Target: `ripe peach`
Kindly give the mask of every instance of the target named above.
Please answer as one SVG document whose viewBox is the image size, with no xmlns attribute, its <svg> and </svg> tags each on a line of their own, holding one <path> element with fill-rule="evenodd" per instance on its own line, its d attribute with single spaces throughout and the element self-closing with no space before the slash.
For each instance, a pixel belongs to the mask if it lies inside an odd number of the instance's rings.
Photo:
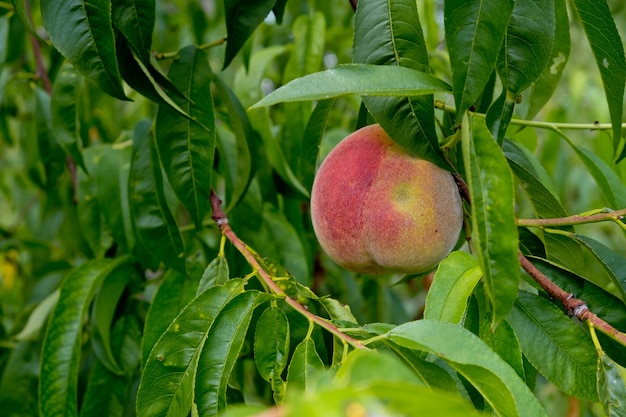
<svg viewBox="0 0 626 417">
<path fill-rule="evenodd" d="M 463 220 L 463 208 L 457 186 L 451 174 L 428 161 L 417 158 L 394 142 L 378 124 L 362 128 L 342 140 L 329 154 L 320 167 L 313 184 L 311 198 L 311 213 L 314 230 L 321 246 L 332 259 L 342 266 L 357 272 L 370 273 L 422 273 L 434 268 L 454 248 L 459 236 Z"/>
</svg>

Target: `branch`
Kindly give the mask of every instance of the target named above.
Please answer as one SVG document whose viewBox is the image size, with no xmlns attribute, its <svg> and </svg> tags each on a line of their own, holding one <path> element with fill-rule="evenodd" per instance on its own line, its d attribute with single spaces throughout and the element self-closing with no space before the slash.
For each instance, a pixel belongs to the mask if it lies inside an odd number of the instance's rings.
<svg viewBox="0 0 626 417">
<path fill-rule="evenodd" d="M 594 327 L 611 338 L 626 347 L 626 334 L 619 331 L 609 324 L 591 312 L 584 301 L 574 297 L 574 295 L 563 290 L 554 283 L 540 271 L 520 252 L 518 256 L 521 266 L 551 297 L 560 301 L 565 308 L 568 315 L 578 318 L 581 322 L 588 321 L 592 323 Z"/>
<path fill-rule="evenodd" d="M 210 199 L 213 212 L 212 217 L 222 232 L 244 257 L 251 267 L 256 270 L 259 276 L 267 287 L 274 293 L 284 298 L 289 305 L 305 317 L 352 346 L 361 349 L 366 349 L 365 345 L 360 341 L 351 337 L 339 330 L 338 327 L 326 320 L 310 312 L 302 305 L 292 298 L 286 295 L 284 291 L 276 284 L 269 273 L 262 267 L 253 254 L 248 246 L 242 241 L 238 237 L 231 228 L 227 217 L 221 207 L 222 202 L 212 189 Z"/>
<path fill-rule="evenodd" d="M 613 211 L 608 211 L 608 209 L 603 209 L 604 212 L 590 215 L 576 215 L 560 218 L 538 219 L 517 219 L 517 225 L 520 226 L 539 227 L 548 226 L 567 226 L 581 224 L 592 223 L 604 221 L 620 221 L 626 217 L 626 208 Z"/>
<path fill-rule="evenodd" d="M 51 94 L 52 90 L 51 84 L 44 64 L 41 52 L 40 46 L 36 37 L 32 33 L 28 33 L 36 62 L 36 75 L 42 82 L 45 91 L 49 94 Z M 28 18 L 32 25 L 32 16 L 29 2 L 28 0 L 24 0 L 24 6 L 27 18 Z"/>
</svg>

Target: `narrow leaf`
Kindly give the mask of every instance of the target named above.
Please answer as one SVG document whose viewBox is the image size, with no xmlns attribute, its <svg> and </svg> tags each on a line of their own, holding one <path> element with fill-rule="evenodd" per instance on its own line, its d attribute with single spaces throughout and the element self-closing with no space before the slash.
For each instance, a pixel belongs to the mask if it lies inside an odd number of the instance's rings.
<svg viewBox="0 0 626 417">
<path fill-rule="evenodd" d="M 581 235 L 574 235 L 575 239 L 583 244 L 594 256 L 598 261 L 609 277 L 619 293 L 622 299 L 626 304 L 626 259 L 603 244 L 589 237 Z"/>
<path fill-rule="evenodd" d="M 456 251 L 452 253 L 439 264 L 426 298 L 424 315 L 424 319 L 438 320 L 458 324 L 463 320 L 469 299 L 476 285 L 482 276 L 482 272 L 476 259 L 471 255 L 465 252 Z"/>
<path fill-rule="evenodd" d="M 303 139 L 301 161 L 301 170 L 300 179 L 302 183 L 307 191 L 311 189 L 316 170 L 320 144 L 324 135 L 329 116 L 336 100 L 333 99 L 319 101 L 315 107 L 307 123 L 304 134 Z"/>
<path fill-rule="evenodd" d="M 40 414 L 46 416 L 77 416 L 78 398 L 78 376 L 82 346 L 80 338 L 83 320 L 95 291 L 105 278 L 117 268 L 129 262 L 130 257 L 121 257 L 114 260 L 109 259 L 93 260 L 86 262 L 68 274 L 63 281 L 58 302 L 51 315 L 44 339 L 42 350 L 42 357 L 46 359 L 41 361 L 39 389 L 39 400 Z"/>
<path fill-rule="evenodd" d="M 496 63 L 504 38 L 508 23 L 514 7 L 515 1 L 511 0 L 502 1 L 498 0 L 447 0 L 444 7 L 446 42 L 448 48 L 453 74 L 453 84 L 457 118 L 462 118 L 465 111 L 469 109 L 479 98 L 488 82 Z"/>
<path fill-rule="evenodd" d="M 355 16 L 355 30 L 353 52 L 354 63 L 399 66 L 429 73 L 429 60 L 416 1 L 404 0 L 390 2 L 385 0 L 363 1 L 357 9 Z M 403 97 L 363 97 L 363 101 L 374 118 L 388 133 L 394 140 L 411 152 L 444 168 L 449 168 L 447 163 L 440 150 L 435 129 L 434 100 L 431 94 L 412 97 L 408 94 Z"/>
<path fill-rule="evenodd" d="M 200 352 L 218 314 L 228 302 L 242 291 L 243 285 L 242 280 L 231 280 L 224 286 L 214 287 L 202 293 L 187 305 L 171 323 L 152 349 L 143 371 L 138 391 L 136 408 L 137 414 L 145 417 L 162 416 L 178 416 L 187 415 L 192 406 L 193 388 Z"/>
<path fill-rule="evenodd" d="M 404 96 L 413 96 L 451 91 L 449 85 L 429 74 L 398 66 L 384 66 L 364 64 L 344 64 L 325 71 L 310 74 L 292 81 L 272 92 L 256 103 L 251 108 L 269 106 L 277 103 L 286 102 L 325 99 L 347 95 Z"/>
<path fill-rule="evenodd" d="M 605 90 L 613 131 L 614 148 L 616 152 L 620 143 L 624 92 L 626 80 L 626 59 L 624 52 L 623 44 L 606 0 L 574 0 L 573 2 L 586 34 L 598 66 Z M 626 153 L 616 155 L 617 163 L 624 157 Z"/>
<path fill-rule="evenodd" d="M 585 331 L 554 305 L 544 298 L 520 291 L 520 295 L 510 316 L 509 320 L 517 334 L 525 356 L 538 371 L 565 393 L 579 398 L 597 402 L 597 395 L 595 387 L 596 359 L 596 350 Z"/>
<path fill-rule="evenodd" d="M 431 352 L 448 362 L 456 371 L 460 373 L 476 388 L 499 415 L 527 417 L 547 416 L 546 412 L 533 394 L 512 368 L 497 355 L 481 340 L 467 329 L 450 323 L 427 320 L 420 320 L 403 324 L 391 330 L 387 336 L 390 341 L 404 347 Z"/>
<path fill-rule="evenodd" d="M 131 210 L 138 239 L 145 249 L 155 265 L 162 261 L 180 271 L 185 270 L 183 241 L 174 218 L 167 204 L 163 187 L 163 179 L 153 137 L 154 133 L 148 123 L 140 122 L 136 127 L 133 140 L 133 158 L 130 175 L 130 196 Z"/>
<path fill-rule="evenodd" d="M 113 24 L 124 36 L 143 62 L 147 63 L 150 61 L 150 57 L 152 38 L 155 22 L 155 0 L 134 0 L 130 1 L 118 0 L 112 0 L 112 18 Z"/>
<path fill-rule="evenodd" d="M 215 135 L 213 103 L 210 87 L 213 75 L 210 69 L 206 52 L 191 46 L 180 50 L 178 58 L 171 66 L 168 75 L 173 81 L 176 87 L 186 95 L 194 104 L 186 99 L 173 99 L 192 119 L 184 116 L 167 105 L 160 105 L 155 124 L 157 150 L 166 175 L 177 196 L 190 213 L 198 229 L 201 228 L 202 221 L 210 209 L 210 200 L 211 178 L 215 145 Z"/>
<path fill-rule="evenodd" d="M 505 318 L 512 307 L 516 297 L 520 274 L 517 255 L 518 247 L 518 238 L 514 212 L 514 194 L 513 177 L 502 151 L 491 137 L 483 120 L 474 118 L 471 123 L 466 116 L 463 123 L 463 155 L 472 204 L 472 238 L 478 259 L 485 278 L 485 287 L 493 308 L 493 318 L 492 327 L 496 327 L 499 322 Z"/>
<path fill-rule="evenodd" d="M 65 0 L 63 1 L 45 1 L 41 3 L 41 11 L 44 26 L 54 46 L 86 79 L 100 87 L 106 93 L 116 98 L 124 100 L 128 98 L 124 94 L 115 51 L 115 41 L 111 19 L 111 3 L 104 0 L 93 0 L 87 3 L 83 0 Z"/>
<path fill-rule="evenodd" d="M 87 171 L 82 154 L 82 140 L 80 136 L 80 128 L 77 111 L 79 104 L 80 90 L 82 83 L 82 78 L 71 64 L 65 64 L 61 69 L 55 80 L 51 97 L 51 117 L 53 133 L 55 139 L 67 154 L 85 171 Z"/>
<path fill-rule="evenodd" d="M 226 408 L 226 393 L 228 381 L 244 342 L 254 309 L 257 304 L 260 292 L 248 291 L 239 295 L 229 302 L 218 314 L 208 334 L 200 355 L 195 385 L 194 401 L 197 405 L 199 415 L 217 415 Z"/>
<path fill-rule="evenodd" d="M 515 97 L 530 86 L 539 78 L 547 64 L 551 54 L 551 48 L 555 35 L 555 7 L 554 0 L 517 0 L 509 21 L 503 45 L 497 65 L 498 72 L 503 81 L 506 91 Z"/>
<path fill-rule="evenodd" d="M 259 24 L 265 19 L 277 2 L 277 0 L 224 0 L 225 16 L 227 35 L 227 43 L 223 68 L 227 67 Z"/>
</svg>

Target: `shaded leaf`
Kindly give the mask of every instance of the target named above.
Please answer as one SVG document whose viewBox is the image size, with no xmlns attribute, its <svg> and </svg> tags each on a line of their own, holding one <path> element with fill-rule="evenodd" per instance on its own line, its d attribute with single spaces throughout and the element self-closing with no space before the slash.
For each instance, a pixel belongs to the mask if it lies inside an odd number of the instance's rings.
<svg viewBox="0 0 626 417">
<path fill-rule="evenodd" d="M 198 285 L 197 294 L 198 295 L 208 289 L 216 285 L 224 285 L 230 276 L 228 263 L 222 251 L 208 265 L 202 275 Z"/>
<path fill-rule="evenodd" d="M 83 0 L 66 0 L 64 1 L 47 1 L 41 2 L 41 10 L 44 27 L 54 46 L 86 79 L 99 87 L 108 94 L 116 98 L 126 100 L 115 52 L 115 41 L 111 19 L 111 3 L 104 0 L 93 0 L 87 3 Z"/>
<path fill-rule="evenodd" d="M 626 258 L 615 252 L 603 244 L 589 237 L 581 235 L 575 235 L 574 238 L 581 243 L 593 254 L 607 274 L 621 296 L 621 298 L 626 304 Z"/>
<path fill-rule="evenodd" d="M 54 138 L 67 154 L 85 171 L 87 171 L 82 153 L 82 141 L 80 135 L 80 124 L 78 118 L 78 112 L 80 92 L 82 84 L 82 78 L 71 64 L 65 64 L 58 73 L 54 83 L 51 98 L 51 119 Z"/>
<path fill-rule="evenodd" d="M 479 98 L 488 82 L 496 63 L 504 38 L 509 20 L 514 8 L 515 1 L 511 0 L 502 1 L 496 0 L 447 0 L 444 5 L 446 43 L 448 48 L 453 74 L 453 83 L 457 117 L 460 121 L 465 111 L 469 109 Z"/>
<path fill-rule="evenodd" d="M 377 0 L 361 2 L 355 14 L 353 57 L 354 63 L 399 66 L 429 73 L 429 61 L 416 1 L 402 0 L 392 2 Z M 413 97 L 408 93 L 403 97 L 363 97 L 363 101 L 374 118 L 388 133 L 394 140 L 411 152 L 444 168 L 450 168 L 439 148 L 437 135 L 435 131 L 434 100 L 431 94 Z"/>
<path fill-rule="evenodd" d="M 599 398 L 605 412 L 608 417 L 622 417 L 626 416 L 626 387 L 619 369 L 615 363 L 610 358 L 603 354 L 598 357 L 597 372 L 597 387 Z"/>
<path fill-rule="evenodd" d="M 496 327 L 499 322 L 505 318 L 512 307 L 515 300 L 520 276 L 518 258 L 518 238 L 514 212 L 514 194 L 513 177 L 502 151 L 491 137 L 482 119 L 473 118 L 470 125 L 469 119 L 465 118 L 463 124 L 463 155 L 472 204 L 472 238 L 477 257 L 485 278 L 485 287 L 493 309 L 493 318 L 492 327 Z"/>
<path fill-rule="evenodd" d="M 77 416 L 78 403 L 78 375 L 80 363 L 80 354 L 82 345 L 80 337 L 83 320 L 95 291 L 106 277 L 116 269 L 129 262 L 130 257 L 121 257 L 114 260 L 109 259 L 93 260 L 86 262 L 69 273 L 62 282 L 59 299 L 51 315 L 44 339 L 42 350 L 42 355 L 46 360 L 41 361 L 39 391 L 40 414 L 47 415 Z"/>
<path fill-rule="evenodd" d="M 582 23 L 599 69 L 606 95 L 613 131 L 614 150 L 617 151 L 620 143 L 622 118 L 623 100 L 626 78 L 626 59 L 624 52 L 623 44 L 606 0 L 574 0 L 573 2 Z M 615 155 L 618 162 L 626 156 L 626 151 L 622 151 L 622 155 Z"/>
<path fill-rule="evenodd" d="M 394 96 L 418 95 L 431 94 L 435 92 L 447 92 L 451 89 L 446 83 L 431 75 L 404 67 L 396 66 L 383 66 L 364 64 L 344 64 L 324 71 L 307 75 L 292 81 L 272 92 L 250 107 L 255 108 L 285 102 L 325 99 L 353 94 L 359 95 Z"/>
<path fill-rule="evenodd" d="M 173 99 L 191 118 L 183 116 L 177 111 L 166 105 L 160 105 L 155 122 L 156 142 L 159 158 L 169 181 L 177 196 L 190 213 L 198 229 L 201 228 L 202 221 L 210 210 L 210 201 L 211 179 L 215 146 L 215 126 L 212 97 L 210 87 L 213 76 L 208 63 L 208 54 L 204 51 L 191 46 L 179 51 L 177 60 L 171 65 L 168 75 L 174 82 L 175 86 L 193 102 L 183 99 Z"/>
<path fill-rule="evenodd" d="M 155 0 L 112 0 L 112 19 L 114 27 L 120 30 L 129 43 L 144 63 L 150 62 L 150 57 L 152 38 L 155 22 Z"/>
<path fill-rule="evenodd" d="M 259 24 L 263 21 L 276 4 L 278 0 L 224 0 L 225 16 L 227 35 L 227 41 L 223 68 L 227 67 Z"/>
<path fill-rule="evenodd" d="M 320 145 L 327 125 L 328 119 L 335 102 L 334 99 L 320 100 L 315 107 L 307 123 L 303 137 L 302 152 L 300 163 L 301 167 L 300 179 L 306 190 L 310 191 L 316 171 Z"/>
<path fill-rule="evenodd" d="M 264 311 L 257 322 L 254 339 L 254 358 L 257 369 L 262 378 L 268 381 L 279 378 L 287 363 L 289 351 L 290 332 L 288 319 L 281 309 L 274 305 Z"/>
<path fill-rule="evenodd" d="M 509 317 L 510 322 L 517 334 L 525 356 L 537 370 L 566 394 L 591 401 L 597 401 L 597 395 L 595 387 L 596 359 L 596 350 L 585 331 L 554 305 L 544 298 L 525 292 L 521 292 Z"/>
<path fill-rule="evenodd" d="M 135 128 L 133 142 L 133 157 L 130 174 L 130 205 L 136 233 L 139 240 L 150 258 L 153 265 L 157 265 L 161 261 L 170 266 L 185 272 L 184 249 L 182 238 L 174 218 L 167 204 L 163 187 L 163 179 L 153 138 L 154 132 L 147 122 L 139 122 Z"/>
</svg>

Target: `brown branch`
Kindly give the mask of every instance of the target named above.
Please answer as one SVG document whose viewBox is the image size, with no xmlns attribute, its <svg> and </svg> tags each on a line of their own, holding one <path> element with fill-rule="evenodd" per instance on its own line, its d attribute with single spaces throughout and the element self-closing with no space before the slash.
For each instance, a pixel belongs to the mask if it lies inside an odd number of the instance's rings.
<svg viewBox="0 0 626 417">
<path fill-rule="evenodd" d="M 626 334 L 619 331 L 590 311 L 588 307 L 584 301 L 577 298 L 574 295 L 563 290 L 554 283 L 540 271 L 520 252 L 518 256 L 521 266 L 551 297 L 560 301 L 566 309 L 567 314 L 578 319 L 583 322 L 589 320 L 594 326 L 597 329 L 622 345 L 626 346 Z"/>
<path fill-rule="evenodd" d="M 458 188 L 462 198 L 467 201 L 468 204 L 471 204 L 471 200 L 470 191 L 468 185 L 458 173 L 452 173 L 453 176 Z"/>
<path fill-rule="evenodd" d="M 626 216 L 626 208 L 623 209 L 590 215 L 576 215 L 560 218 L 538 219 L 517 219 L 517 225 L 520 226 L 538 227 L 547 226 L 567 226 L 579 224 L 591 223 L 605 221 L 616 221 L 624 219 Z"/>
<path fill-rule="evenodd" d="M 213 212 L 212 217 L 222 232 L 235 247 L 244 257 L 251 267 L 256 270 L 259 276 L 265 284 L 274 293 L 284 298 L 289 305 L 301 314 L 310 320 L 339 338 L 356 348 L 363 349 L 367 349 L 360 340 L 355 339 L 340 331 L 338 327 L 326 320 L 310 312 L 302 305 L 292 298 L 286 295 L 284 291 L 276 284 L 269 273 L 262 267 L 246 244 L 238 238 L 230 226 L 228 219 L 221 207 L 222 202 L 212 189 L 210 199 Z"/>
<path fill-rule="evenodd" d="M 36 63 L 36 74 L 37 78 L 41 79 L 44 89 L 48 94 L 51 94 L 52 88 L 43 60 L 42 54 L 38 40 L 34 34 L 30 33 L 29 36 L 35 59 Z M 27 17 L 30 21 L 32 27 L 32 16 L 29 1 L 25 0 L 24 5 Z"/>
</svg>

